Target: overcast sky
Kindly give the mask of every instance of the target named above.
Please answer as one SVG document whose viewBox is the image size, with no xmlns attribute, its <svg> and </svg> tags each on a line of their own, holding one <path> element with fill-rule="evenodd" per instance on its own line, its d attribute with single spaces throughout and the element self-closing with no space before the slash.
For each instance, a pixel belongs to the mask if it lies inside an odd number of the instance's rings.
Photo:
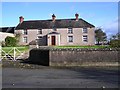
<svg viewBox="0 0 120 90">
<path fill-rule="evenodd" d="M 75 18 L 74 14 L 77 13 L 81 16 L 78 18 L 81 18 L 96 26 L 97 27 L 102 27 L 104 31 L 108 34 L 114 34 L 118 32 L 118 3 L 116 2 L 55 2 L 35 2 L 2 2 L 2 24 L 0 27 L 7 27 L 16 26 L 19 22 L 19 16 L 23 16 L 25 19 L 26 20 L 42 20 L 51 19 L 51 15 L 54 13 L 55 14 L 57 19 L 62 19 L 67 18 L 67 19 L 71 18 Z"/>
</svg>

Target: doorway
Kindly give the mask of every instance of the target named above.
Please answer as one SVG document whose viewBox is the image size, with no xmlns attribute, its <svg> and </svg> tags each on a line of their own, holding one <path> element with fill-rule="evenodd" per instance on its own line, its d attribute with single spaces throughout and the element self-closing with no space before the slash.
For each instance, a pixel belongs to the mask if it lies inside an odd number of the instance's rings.
<svg viewBox="0 0 120 90">
<path fill-rule="evenodd" d="M 52 40 L 51 44 L 52 42 L 52 45 L 56 45 L 56 41 L 55 43 L 56 39 L 55 36 L 52 36 L 51 40 L 52 38 L 51 42 Z"/>
</svg>

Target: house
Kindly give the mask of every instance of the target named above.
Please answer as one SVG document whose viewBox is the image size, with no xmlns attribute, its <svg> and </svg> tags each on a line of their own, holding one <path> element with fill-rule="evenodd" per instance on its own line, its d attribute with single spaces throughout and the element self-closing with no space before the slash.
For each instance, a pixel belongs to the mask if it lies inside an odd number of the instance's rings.
<svg viewBox="0 0 120 90">
<path fill-rule="evenodd" d="M 5 39 L 7 36 L 14 37 L 15 37 L 14 32 L 14 28 L 16 27 L 1 27 L 0 30 L 0 42 L 5 41 Z"/>
<path fill-rule="evenodd" d="M 15 34 L 14 33 L 14 31 L 15 27 L 1 27 L 0 30 L 0 32 L 9 33 Z"/>
<path fill-rule="evenodd" d="M 95 34 L 94 32 L 95 26 L 89 23 L 81 18 L 79 18 L 79 14 L 76 13 L 75 16 L 75 18 L 71 19 L 56 19 L 56 17 L 53 13 L 52 18 L 53 19 L 47 20 L 34 20 L 24 21 L 24 18 L 22 16 L 18 18 L 20 22 L 15 29 L 15 33 L 20 33 L 21 35 L 20 44 L 23 45 L 28 45 L 28 44 L 37 42 L 38 45 L 47 46 L 56 45 L 60 46 L 65 45 L 94 45 L 95 43 Z"/>
</svg>

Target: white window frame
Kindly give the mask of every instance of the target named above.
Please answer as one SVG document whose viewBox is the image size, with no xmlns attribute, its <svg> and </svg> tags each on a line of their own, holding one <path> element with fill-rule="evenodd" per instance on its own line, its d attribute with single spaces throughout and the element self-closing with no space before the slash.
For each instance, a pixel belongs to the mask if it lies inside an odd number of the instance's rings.
<svg viewBox="0 0 120 90">
<path fill-rule="evenodd" d="M 83 28 L 82 31 L 84 33 L 88 33 L 88 28 Z"/>
<path fill-rule="evenodd" d="M 42 29 L 38 29 L 37 34 L 42 34 L 42 32 L 43 34 Z"/>
<path fill-rule="evenodd" d="M 28 42 L 28 38 L 27 37 L 23 37 L 23 42 L 26 43 Z"/>
<path fill-rule="evenodd" d="M 84 42 L 88 42 L 88 35 L 83 35 L 82 38 L 83 43 Z"/>
<path fill-rule="evenodd" d="M 68 34 L 73 34 L 73 28 L 68 28 Z"/>
<path fill-rule="evenodd" d="M 41 39 L 43 38 L 43 36 L 39 36 L 36 38 Z"/>
<path fill-rule="evenodd" d="M 68 36 L 68 41 L 69 43 L 73 43 L 73 36 Z M 71 37 L 71 41 L 70 39 Z"/>
<path fill-rule="evenodd" d="M 26 29 L 24 29 L 23 32 L 24 35 L 28 35 L 28 30 Z"/>
</svg>

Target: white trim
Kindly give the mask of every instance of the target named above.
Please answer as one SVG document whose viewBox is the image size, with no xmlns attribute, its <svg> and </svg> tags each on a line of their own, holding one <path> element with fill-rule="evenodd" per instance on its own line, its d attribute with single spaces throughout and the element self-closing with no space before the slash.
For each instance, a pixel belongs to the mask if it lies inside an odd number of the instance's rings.
<svg viewBox="0 0 120 90">
<path fill-rule="evenodd" d="M 82 42 L 87 43 L 88 41 L 88 35 L 83 35 L 82 38 Z M 87 38 L 83 38 L 83 36 L 87 36 Z M 86 39 L 87 39 L 87 41 L 83 41 Z"/>
<path fill-rule="evenodd" d="M 88 29 L 86 26 L 85 28 L 82 28 L 82 33 L 84 34 L 88 34 Z M 86 28 L 87 30 L 87 32 L 84 32 L 84 29 Z"/>
<path fill-rule="evenodd" d="M 73 43 L 74 42 L 74 38 L 73 35 L 69 35 L 68 37 L 67 35 L 67 42 L 69 43 Z M 72 36 L 72 42 L 69 42 L 69 36 Z"/>
</svg>

